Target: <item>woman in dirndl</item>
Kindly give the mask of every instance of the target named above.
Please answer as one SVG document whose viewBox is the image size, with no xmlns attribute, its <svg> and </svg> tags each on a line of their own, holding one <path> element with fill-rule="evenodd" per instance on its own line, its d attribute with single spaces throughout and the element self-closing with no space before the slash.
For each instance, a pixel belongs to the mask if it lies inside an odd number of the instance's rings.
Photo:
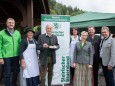
<svg viewBox="0 0 115 86">
<path fill-rule="evenodd" d="M 81 41 L 77 42 L 75 47 L 74 54 L 74 62 L 73 66 L 75 67 L 74 77 L 73 84 L 74 82 L 74 86 L 93 86 L 93 78 L 92 74 L 93 76 L 92 72 L 93 74 L 92 70 L 93 58 L 93 52 L 92 45 L 91 43 L 86 41 L 88 34 L 86 31 L 82 31 L 81 34 Z"/>
</svg>

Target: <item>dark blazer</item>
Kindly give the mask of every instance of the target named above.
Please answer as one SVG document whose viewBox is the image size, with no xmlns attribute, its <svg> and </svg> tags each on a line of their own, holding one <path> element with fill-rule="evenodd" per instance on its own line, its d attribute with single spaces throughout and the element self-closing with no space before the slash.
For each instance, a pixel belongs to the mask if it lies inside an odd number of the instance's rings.
<svg viewBox="0 0 115 86">
<path fill-rule="evenodd" d="M 46 48 L 48 49 L 44 48 L 43 49 L 43 44 L 46 43 L 48 44 L 48 39 L 46 38 L 46 34 L 43 34 L 39 36 L 38 43 L 38 50 L 40 50 L 40 54 L 39 57 L 41 65 L 42 65 L 46 64 L 47 58 L 47 51 L 50 49 Z M 52 46 L 55 45 L 58 47 L 56 49 L 52 49 L 52 59 L 54 65 L 56 62 L 56 53 L 55 52 L 58 48 L 59 50 L 59 47 L 58 40 L 56 36 L 52 34 L 51 39 L 51 44 Z"/>
<path fill-rule="evenodd" d="M 93 55 L 92 44 L 91 43 L 86 41 L 84 46 L 81 48 L 80 46 L 81 42 L 77 42 L 75 47 L 74 54 L 74 61 L 75 63 L 86 64 L 92 65 L 93 63 Z"/>
<path fill-rule="evenodd" d="M 26 49 L 28 47 L 28 43 L 27 38 L 23 38 L 21 41 L 19 49 L 19 58 L 22 59 L 23 59 L 23 53 Z M 37 45 L 37 44 L 35 40 L 34 38 L 34 40 L 36 44 Z M 36 47 L 36 53 L 37 51 L 37 46 Z M 38 54 L 38 53 L 37 52 L 37 54 Z"/>
<path fill-rule="evenodd" d="M 99 62 L 100 52 L 99 53 L 100 47 L 101 37 L 97 35 L 94 36 L 94 38 L 93 40 L 89 34 L 87 40 L 87 41 L 92 43 L 92 45 L 94 48 L 94 60 L 95 64 L 97 62 Z"/>
</svg>

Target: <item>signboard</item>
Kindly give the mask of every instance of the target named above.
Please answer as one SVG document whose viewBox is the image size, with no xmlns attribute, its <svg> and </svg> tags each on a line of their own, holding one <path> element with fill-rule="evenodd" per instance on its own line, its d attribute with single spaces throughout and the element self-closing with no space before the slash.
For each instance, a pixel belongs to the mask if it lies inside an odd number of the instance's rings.
<svg viewBox="0 0 115 86">
<path fill-rule="evenodd" d="M 41 30 L 42 34 L 47 32 L 46 31 L 45 29 L 47 24 L 52 24 L 53 26 L 53 34 L 57 36 L 60 47 L 61 48 L 57 50 L 56 53 L 56 64 L 54 66 L 54 71 L 53 69 L 54 74 L 53 76 L 52 85 L 66 84 L 70 83 L 70 64 L 69 51 L 70 35 L 70 16 L 62 15 L 41 15 L 41 28 L 42 28 Z"/>
</svg>

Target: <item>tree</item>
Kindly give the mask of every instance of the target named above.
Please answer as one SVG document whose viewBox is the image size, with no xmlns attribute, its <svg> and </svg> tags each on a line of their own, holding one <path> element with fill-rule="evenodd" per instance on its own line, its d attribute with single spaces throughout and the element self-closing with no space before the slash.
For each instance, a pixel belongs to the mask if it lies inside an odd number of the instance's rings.
<svg viewBox="0 0 115 86">
<path fill-rule="evenodd" d="M 79 14 L 86 12 L 78 8 L 77 7 L 73 8 L 70 6 L 67 7 L 67 6 L 60 3 L 56 2 L 56 0 L 48 0 L 49 2 L 50 13 L 52 14 L 63 15 L 69 15 L 73 16 Z"/>
</svg>

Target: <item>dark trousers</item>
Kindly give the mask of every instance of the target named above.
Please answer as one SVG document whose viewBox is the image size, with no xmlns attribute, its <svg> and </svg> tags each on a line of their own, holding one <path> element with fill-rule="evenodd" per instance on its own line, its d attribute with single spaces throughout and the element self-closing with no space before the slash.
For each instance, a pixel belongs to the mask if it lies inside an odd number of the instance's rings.
<svg viewBox="0 0 115 86">
<path fill-rule="evenodd" d="M 3 71 L 4 73 L 3 68 L 4 68 L 3 65 L 0 64 L 0 82 L 2 80 L 3 76 Z"/>
<path fill-rule="evenodd" d="M 105 78 L 106 86 L 115 86 L 114 83 L 114 81 L 113 70 L 108 70 L 108 66 L 103 66 L 102 61 L 102 59 L 100 59 L 103 71 L 103 73 Z"/>
<path fill-rule="evenodd" d="M 17 79 L 19 71 L 19 58 L 17 57 L 13 57 L 9 58 L 5 58 L 4 61 L 4 65 L 5 77 L 5 81 L 4 82 L 5 86 L 17 86 L 16 82 L 17 84 Z M 12 79 L 11 76 L 11 68 L 13 73 L 12 74 Z"/>
<path fill-rule="evenodd" d="M 113 69 L 114 81 L 114 85 L 115 83 L 115 66 Z"/>
<path fill-rule="evenodd" d="M 70 83 L 74 82 L 73 81 L 75 68 L 71 67 L 70 68 L 70 78 L 71 76 Z"/>
<path fill-rule="evenodd" d="M 51 85 L 53 74 L 53 68 L 54 64 L 52 63 L 51 58 L 48 58 L 48 60 L 46 64 L 45 65 L 41 65 L 40 70 L 41 82 L 41 86 L 45 86 L 45 81 L 46 73 L 48 70 L 48 86 L 52 86 Z"/>
<path fill-rule="evenodd" d="M 38 86 L 39 82 L 39 76 L 35 76 L 37 77 L 27 78 L 26 79 L 27 86 Z"/>
<path fill-rule="evenodd" d="M 98 86 L 98 74 L 99 66 L 99 62 L 93 62 L 93 72 L 94 82 L 94 86 Z"/>
</svg>

